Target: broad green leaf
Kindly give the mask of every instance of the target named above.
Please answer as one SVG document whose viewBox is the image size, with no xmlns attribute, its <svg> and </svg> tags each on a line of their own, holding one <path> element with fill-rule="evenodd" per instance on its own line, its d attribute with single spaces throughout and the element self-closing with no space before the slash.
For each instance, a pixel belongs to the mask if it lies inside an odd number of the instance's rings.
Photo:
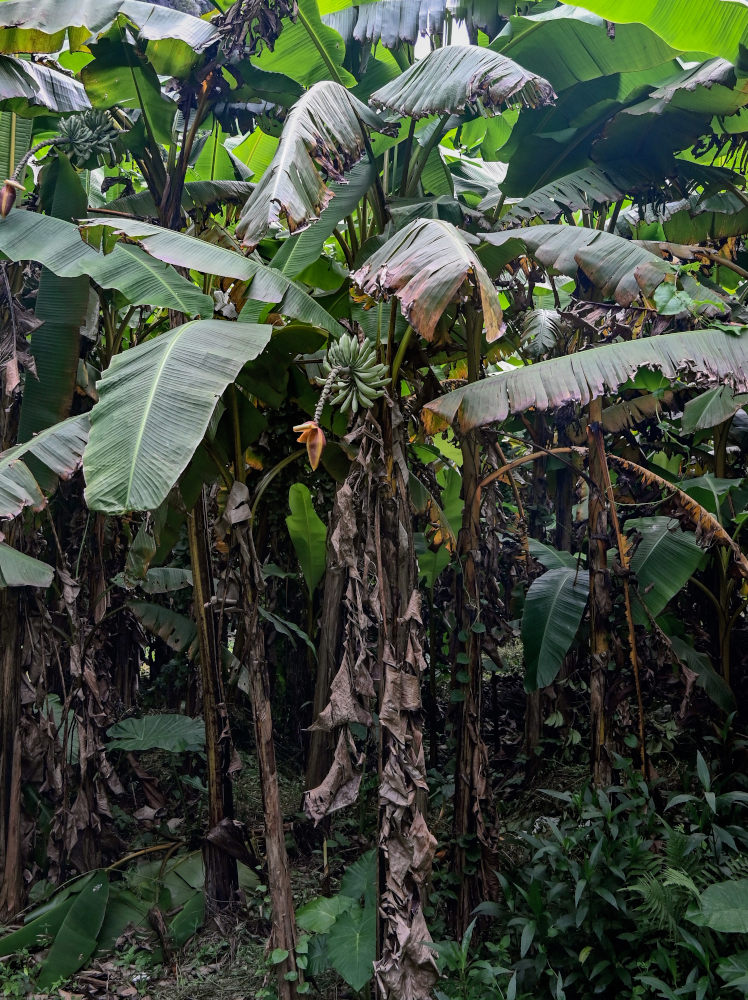
<svg viewBox="0 0 748 1000">
<path fill-rule="evenodd" d="M 748 394 L 734 394 L 728 386 L 719 386 L 702 393 L 685 404 L 681 425 L 683 432 L 687 434 L 692 434 L 698 430 L 703 430 L 715 427 L 731 417 L 743 406 L 748 402 Z"/>
<path fill-rule="evenodd" d="M 277 310 L 283 314 L 338 335 L 341 329 L 338 323 L 301 287 L 280 271 L 239 253 L 210 243 L 145 222 L 105 217 L 91 221 L 90 226 L 103 225 L 138 242 L 147 253 L 164 262 L 210 274 L 233 278 L 247 283 L 247 294 L 250 299 L 277 305 Z"/>
<path fill-rule="evenodd" d="M 173 943 L 176 948 L 181 948 L 197 931 L 203 924 L 205 917 L 205 895 L 203 891 L 198 891 L 192 895 L 177 915 L 171 920 L 169 927 Z"/>
<path fill-rule="evenodd" d="M 33 124 L 33 120 L 26 118 L 22 118 L 10 111 L 0 112 L 0 176 L 9 178 L 30 147 Z"/>
<path fill-rule="evenodd" d="M 99 400 L 92 412 L 91 432 L 83 459 L 88 507 L 110 513 L 134 510 L 152 510 L 160 505 L 183 472 L 203 437 L 220 396 L 248 361 L 260 354 L 270 338 L 271 327 L 212 320 L 189 322 L 115 357 L 98 384 Z"/>
<path fill-rule="evenodd" d="M 340 892 L 341 896 L 347 897 L 358 900 L 364 897 L 367 903 L 374 905 L 377 868 L 377 855 L 375 849 L 371 849 L 346 868 L 345 872 L 341 880 Z"/>
<path fill-rule="evenodd" d="M 557 549 L 534 538 L 528 538 L 529 551 L 532 557 L 548 570 L 554 569 L 565 568 L 577 570 L 578 557 L 569 552 Z"/>
<path fill-rule="evenodd" d="M 198 208 L 214 211 L 224 205 L 243 205 L 251 193 L 254 185 L 248 181 L 232 180 L 200 180 L 185 182 L 182 195 L 182 208 L 186 213 Z M 132 195 L 123 196 L 107 203 L 108 210 L 142 218 L 154 217 L 159 214 L 149 190 L 144 190 Z"/>
<path fill-rule="evenodd" d="M 86 317 L 89 300 L 89 280 L 85 276 L 62 278 L 45 267 L 41 274 L 35 308 L 36 318 L 43 321 L 41 326 L 32 333 L 31 351 L 36 364 L 37 378 L 26 379 L 18 431 L 18 441 L 27 441 L 35 434 L 53 425 L 69 416 L 76 384 L 79 358 L 80 328 Z M 44 168 L 41 177 L 42 202 L 47 201 L 48 215 L 67 221 L 85 214 L 88 200 L 79 178 L 66 156 L 58 152 L 57 157 Z M 11 221 L 16 212 L 12 212 L 6 222 Z M 4 8 L 8 4 L 0 4 L 0 14 Z"/>
<path fill-rule="evenodd" d="M 187 587 L 191 587 L 193 583 L 192 571 L 178 567 L 155 567 L 147 570 L 143 578 L 133 579 L 129 587 L 136 586 L 145 593 L 152 594 L 170 593 Z M 127 586 L 125 574 L 119 574 L 113 578 L 113 582 L 119 586 Z"/>
<path fill-rule="evenodd" d="M 546 572 L 534 580 L 527 592 L 523 613 L 521 631 L 525 657 L 525 689 L 530 692 L 547 686 L 555 680 L 564 659 L 577 633 L 586 607 L 588 596 L 588 577 L 574 568 L 563 566 Z"/>
<path fill-rule="evenodd" d="M 44 507 L 46 499 L 40 487 L 25 461 L 30 458 L 56 475 L 68 478 L 80 465 L 88 436 L 90 421 L 89 414 L 82 414 L 56 424 L 39 433 L 26 442 L 0 453 L 0 518 L 12 518 L 28 505 L 37 511 Z"/>
<path fill-rule="evenodd" d="M 141 751 L 157 749 L 172 753 L 203 750 L 205 742 L 205 726 L 203 720 L 176 714 L 156 714 L 136 718 L 126 719 L 110 727 L 107 731 L 108 741 L 107 746 L 109 750 Z"/>
<path fill-rule="evenodd" d="M 0 250 L 13 261 L 36 260 L 61 278 L 78 278 L 89 275 L 100 287 L 119 290 L 130 304 L 169 308 L 186 314 L 210 317 L 213 313 L 213 300 L 171 267 L 155 260 L 138 247 L 118 242 L 110 253 L 102 254 L 84 242 L 77 225 L 49 216 L 20 210 L 12 212 L 0 225 Z"/>
<path fill-rule="evenodd" d="M 622 72 L 632 72 L 658 66 L 674 58 L 678 53 L 643 24 L 617 25 L 615 40 L 609 40 L 603 18 L 592 16 L 578 6 L 560 5 L 553 10 L 526 16 L 511 16 L 508 23 L 491 44 L 491 48 L 514 60 L 528 70 L 540 73 L 560 92 L 578 83 Z"/>
<path fill-rule="evenodd" d="M 303 574 L 309 596 L 313 594 L 325 571 L 327 529 L 315 511 L 309 490 L 304 484 L 296 483 L 289 488 L 289 503 L 291 514 L 286 519 L 287 528 Z"/>
<path fill-rule="evenodd" d="M 486 110 L 498 110 L 504 106 L 538 107 L 551 103 L 556 95 L 547 80 L 530 72 L 511 60 L 488 49 L 470 45 L 463 46 L 453 45 L 434 49 L 399 76 L 374 93 L 369 100 L 373 105 L 413 118 L 445 113 L 460 114 L 467 106 L 476 107 L 478 100 Z"/>
<path fill-rule="evenodd" d="M 50 565 L 25 554 L 0 541 L 0 588 L 28 586 L 46 588 L 50 585 L 54 576 L 54 568 Z"/>
<path fill-rule="evenodd" d="M 740 488 L 745 480 L 739 479 L 725 479 L 716 477 L 710 474 L 684 480 L 678 485 L 681 489 L 721 520 L 720 509 L 728 494 Z"/>
<path fill-rule="evenodd" d="M 11 111 L 28 114 L 40 114 L 47 110 L 59 113 L 79 112 L 90 107 L 90 102 L 82 85 L 76 80 L 50 67 L 8 56 L 0 56 L 0 107 Z"/>
<path fill-rule="evenodd" d="M 44 911 L 37 916 L 32 915 L 31 919 L 20 928 L 0 938 L 0 958 L 26 950 L 33 950 L 43 943 L 50 937 L 54 937 L 68 914 L 75 898 L 69 893 L 64 891 L 55 896 L 49 903 L 45 904 Z"/>
<path fill-rule="evenodd" d="M 300 641 L 304 643 L 316 658 L 316 649 L 308 634 L 300 628 L 293 622 L 269 611 L 265 608 L 259 607 L 258 612 L 260 616 L 272 625 L 276 632 L 288 638 L 294 646 Z"/>
<path fill-rule="evenodd" d="M 614 392 L 642 368 L 659 370 L 668 380 L 692 371 L 708 381 L 733 384 L 737 391 L 748 391 L 748 338 L 737 337 L 718 329 L 705 329 L 601 346 L 567 356 L 551 359 L 490 377 L 472 385 L 455 390 L 426 405 L 423 412 L 427 426 L 433 430 L 455 423 L 464 431 L 479 426 L 502 422 L 510 413 L 523 412 L 532 406 L 544 410 L 574 401 L 584 404 L 608 392 Z"/>
<path fill-rule="evenodd" d="M 277 151 L 242 211 L 236 232 L 246 246 L 253 247 L 271 230 L 279 230 L 281 217 L 285 219 L 290 233 L 300 231 L 317 219 L 335 194 L 326 184 L 323 174 L 338 182 L 344 181 L 344 174 L 365 156 L 367 129 L 387 130 L 387 126 L 368 108 L 338 83 L 326 81 L 315 84 L 292 108 L 286 121 Z"/>
<path fill-rule="evenodd" d="M 697 651 L 689 642 L 677 636 L 670 636 L 669 640 L 676 655 L 692 670 L 698 675 L 697 683 L 706 693 L 711 700 L 726 714 L 736 710 L 736 701 L 734 693 L 721 675 L 716 672 L 707 653 Z"/>
<path fill-rule="evenodd" d="M 700 898 L 701 915 L 706 926 L 721 933 L 735 933 L 744 934 L 748 933 L 748 879 L 734 879 L 729 881 L 712 884 L 703 891 Z"/>
<path fill-rule="evenodd" d="M 106 871 L 97 873 L 76 897 L 57 933 L 49 952 L 43 961 L 37 982 L 38 988 L 44 991 L 60 980 L 66 980 L 85 964 L 96 949 L 98 936 L 103 923 L 108 901 L 109 885 Z"/>
<path fill-rule="evenodd" d="M 361 908 L 356 907 L 338 919 L 327 934 L 327 955 L 333 967 L 354 990 L 360 991 L 372 977 L 375 952 L 376 907 L 371 906 Z"/>
<path fill-rule="evenodd" d="M 626 522 L 625 531 L 636 530 L 642 537 L 631 560 L 631 569 L 636 574 L 639 595 L 653 616 L 657 617 L 669 602 L 687 582 L 704 558 L 704 551 L 699 546 L 693 532 L 682 530 L 678 522 L 662 515 L 649 518 L 631 519 Z M 649 618 L 635 602 L 633 609 L 634 620 L 639 624 L 649 624 Z"/>
<path fill-rule="evenodd" d="M 433 338 L 437 323 L 449 304 L 459 296 L 466 280 L 471 279 L 480 295 L 487 339 L 490 343 L 502 335 L 502 314 L 498 294 L 487 273 L 468 241 L 471 237 L 449 223 L 439 220 L 417 220 L 394 235 L 367 260 L 353 275 L 353 281 L 367 294 L 377 297 L 398 296 L 402 313 L 418 333 L 429 341 Z"/>
<path fill-rule="evenodd" d="M 726 3 L 721 0 L 668 0 L 667 4 L 654 0 L 587 0 L 580 6 L 618 24 L 643 24 L 674 48 L 687 52 L 707 52 L 736 63 L 748 32 L 748 9 L 741 3 Z"/>
<path fill-rule="evenodd" d="M 111 884 L 109 892 L 109 898 L 105 917 L 97 941 L 97 951 L 102 952 L 114 951 L 117 940 L 130 927 L 142 927 L 147 925 L 147 916 L 151 904 L 120 884 Z"/>
<path fill-rule="evenodd" d="M 337 31 L 322 22 L 316 0 L 299 0 L 297 20 L 284 19 L 283 28 L 271 51 L 267 49 L 253 59 L 253 63 L 262 70 L 283 74 L 307 87 L 326 80 L 332 80 L 346 87 L 355 85 L 356 80 L 343 66 L 346 52 L 343 40 Z"/>
</svg>

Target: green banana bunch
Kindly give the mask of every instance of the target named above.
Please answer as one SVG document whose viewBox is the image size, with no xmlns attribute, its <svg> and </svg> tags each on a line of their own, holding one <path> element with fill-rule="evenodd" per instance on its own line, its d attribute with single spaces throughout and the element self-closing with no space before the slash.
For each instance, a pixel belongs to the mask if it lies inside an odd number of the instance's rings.
<svg viewBox="0 0 748 1000">
<path fill-rule="evenodd" d="M 113 145 L 119 134 L 108 112 L 95 109 L 90 109 L 62 120 L 58 123 L 58 138 L 55 143 L 67 153 L 76 165 L 82 166 L 94 155 L 109 155 L 110 165 L 117 160 Z"/>
<path fill-rule="evenodd" d="M 330 397 L 331 406 L 338 406 L 342 414 L 350 411 L 355 414 L 360 410 L 369 409 L 377 399 L 384 394 L 384 387 L 389 381 L 386 366 L 378 362 L 376 353 L 371 343 L 365 340 L 362 344 L 352 335 L 345 333 L 329 348 L 327 358 L 322 364 L 322 376 L 317 378 L 317 383 L 325 387 L 324 398 Z"/>
</svg>

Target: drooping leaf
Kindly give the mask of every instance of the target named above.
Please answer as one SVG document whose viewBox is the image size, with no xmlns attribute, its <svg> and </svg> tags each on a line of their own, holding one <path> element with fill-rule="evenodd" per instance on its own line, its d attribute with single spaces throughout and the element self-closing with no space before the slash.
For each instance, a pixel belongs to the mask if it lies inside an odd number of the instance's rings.
<svg viewBox="0 0 748 1000">
<path fill-rule="evenodd" d="M 178 567 L 157 567 L 147 569 L 144 577 L 136 581 L 138 587 L 148 594 L 170 593 L 193 585 L 192 571 Z M 113 581 L 119 586 L 126 586 L 124 574 L 118 574 Z"/>
<path fill-rule="evenodd" d="M 459 299 L 462 287 L 468 279 L 477 287 L 481 298 L 487 340 L 491 342 L 501 336 L 502 313 L 497 292 L 475 252 L 468 242 L 469 236 L 443 220 L 417 220 L 397 233 L 373 254 L 353 276 L 354 281 L 367 295 L 388 297 L 393 294 L 398 296 L 403 314 L 419 334 L 428 340 L 432 340 L 437 322 L 449 304 Z"/>
<path fill-rule="evenodd" d="M 36 260 L 62 279 L 89 276 L 105 289 L 114 288 L 121 292 L 130 303 L 166 307 L 186 314 L 210 317 L 213 313 L 213 300 L 171 267 L 151 258 L 139 248 L 122 243 L 117 243 L 110 254 L 100 253 L 83 241 L 78 227 L 61 219 L 26 211 L 13 211 L 0 225 L 0 250 L 13 261 Z"/>
<path fill-rule="evenodd" d="M 457 389 L 425 406 L 423 416 L 429 428 L 437 429 L 455 422 L 463 430 L 505 420 L 510 413 L 524 412 L 530 407 L 544 410 L 571 402 L 586 404 L 590 399 L 614 392 L 642 368 L 659 369 L 668 380 L 692 371 L 709 382 L 731 384 L 736 391 L 748 391 L 748 339 L 734 336 L 717 329 L 705 329 L 602 346 L 568 356 L 546 360 L 533 365 L 492 376 L 472 385 Z"/>
<path fill-rule="evenodd" d="M 198 208 L 214 211 L 223 204 L 243 205 L 253 190 L 254 184 L 248 181 L 232 180 L 199 180 L 185 182 L 182 198 L 182 207 L 185 212 L 190 212 Z M 125 195 L 106 204 L 108 210 L 142 218 L 150 218 L 159 214 L 150 192 L 144 190 L 131 195 Z"/>
<path fill-rule="evenodd" d="M 107 745 L 109 750 L 141 751 L 158 749 L 171 753 L 202 750 L 205 743 L 205 726 L 203 720 L 176 714 L 157 714 L 134 718 L 126 719 L 110 727 L 107 731 L 108 741 Z"/>
<path fill-rule="evenodd" d="M 258 611 L 260 617 L 267 621 L 272 625 L 276 632 L 288 638 L 294 646 L 300 641 L 304 643 L 313 655 L 316 657 L 316 649 L 308 634 L 293 622 L 269 611 L 265 608 L 259 606 Z"/>
<path fill-rule="evenodd" d="M 47 502 L 39 485 L 24 461 L 25 457 L 30 456 L 56 475 L 66 478 L 73 474 L 80 465 L 88 436 L 90 421 L 89 414 L 83 414 L 68 419 L 41 432 L 26 442 L 0 453 L 0 518 L 12 518 L 28 505 L 38 511 Z"/>
<path fill-rule="evenodd" d="M 245 363 L 260 354 L 270 338 L 271 327 L 211 320 L 189 322 L 115 357 L 98 384 L 99 400 L 92 412 L 91 432 L 83 459 L 88 508 L 114 513 L 136 510 L 153 510 L 161 504 L 188 464 L 203 437 L 221 394 L 232 383 Z"/>
<path fill-rule="evenodd" d="M 325 573 L 326 557 L 326 543 L 327 531 L 323 521 L 319 517 L 314 508 L 309 490 L 303 483 L 294 483 L 289 490 L 289 503 L 291 514 L 286 519 L 287 528 L 301 567 L 310 597 Z"/>
<path fill-rule="evenodd" d="M 562 321 L 560 313 L 554 309 L 530 309 L 524 314 L 522 328 L 522 337 L 524 349 L 530 357 L 537 358 L 552 350 L 560 340 L 562 329 L 561 325 Z"/>
<path fill-rule="evenodd" d="M 177 652 L 185 652 L 189 658 L 194 658 L 198 652 L 197 629 L 194 621 L 190 618 L 162 605 L 137 601 L 128 601 L 127 606 L 148 630 L 159 636 L 169 647 Z"/>
<path fill-rule="evenodd" d="M 109 885 L 106 872 L 102 871 L 97 873 L 76 897 L 56 934 L 49 952 L 43 961 L 37 982 L 39 989 L 46 990 L 60 980 L 66 980 L 85 964 L 96 948 L 97 940 L 104 918 L 108 901 Z"/>
<path fill-rule="evenodd" d="M 25 114 L 38 114 L 47 110 L 59 113 L 79 112 L 90 107 L 90 102 L 82 85 L 76 80 L 50 67 L 8 56 L 0 56 L 0 106 L 10 111 Z"/>
<path fill-rule="evenodd" d="M 562 568 L 567 568 L 576 569 L 578 561 L 578 557 L 569 552 L 552 547 L 533 538 L 528 538 L 528 545 L 529 551 L 532 557 L 548 570 Z"/>
<path fill-rule="evenodd" d="M 145 222 L 105 217 L 92 221 L 90 225 L 103 225 L 136 240 L 148 254 L 167 263 L 196 270 L 204 273 L 233 278 L 248 283 L 247 295 L 250 299 L 277 305 L 277 311 L 337 335 L 341 328 L 328 312 L 303 289 L 280 270 L 266 265 L 257 260 L 213 244 Z"/>
<path fill-rule="evenodd" d="M 650 295 L 666 276 L 673 273 L 673 267 L 655 254 L 632 242 L 612 233 L 573 226 L 541 225 L 485 235 L 484 240 L 497 248 L 509 241 L 522 240 L 528 253 L 546 267 L 565 275 L 575 275 L 578 267 L 606 297 L 613 297 L 620 305 L 629 305 L 639 294 Z"/>
<path fill-rule="evenodd" d="M 280 219 L 284 218 L 291 233 L 302 230 L 317 218 L 333 197 L 333 192 L 326 184 L 322 174 L 338 182 L 344 181 L 345 175 L 365 154 L 367 129 L 387 129 L 375 114 L 338 83 L 325 81 L 317 84 L 301 97 L 290 111 L 276 153 L 243 209 L 236 231 L 246 246 L 254 247 L 267 232 L 280 226 Z"/>
<path fill-rule="evenodd" d="M 727 715 L 736 709 L 736 701 L 735 696 L 729 685 L 724 679 L 714 668 L 708 654 L 698 651 L 688 642 L 678 636 L 670 636 L 669 640 L 677 657 L 685 663 L 688 668 L 696 673 L 698 686 L 702 688 L 713 702 Z"/>
<path fill-rule="evenodd" d="M 434 114 L 461 113 L 467 105 L 474 106 L 478 100 L 485 109 L 496 110 L 507 106 L 538 107 L 551 103 L 555 96 L 553 89 L 546 79 L 528 71 L 510 59 L 479 46 L 453 46 L 436 48 L 395 79 L 375 92 L 370 100 L 373 105 L 415 118 Z"/>
<path fill-rule="evenodd" d="M 0 541 L 0 588 L 29 586 L 47 588 L 51 583 L 54 576 L 54 568 L 50 565 L 25 554 Z"/>
<path fill-rule="evenodd" d="M 137 26 L 139 37 L 144 40 L 178 39 L 197 50 L 205 47 L 218 38 L 216 29 L 207 22 L 176 10 L 138 0 L 80 0 L 72 7 L 57 0 L 5 0 L 0 9 L 0 52 L 57 52 L 63 49 L 66 37 L 72 50 L 79 49 L 88 42 L 92 35 L 97 35 L 109 28 L 120 13 Z"/>
<path fill-rule="evenodd" d="M 550 685 L 555 679 L 578 630 L 587 602 L 589 589 L 586 575 L 581 575 L 576 568 L 563 566 L 550 570 L 535 579 L 528 590 L 525 600 L 522 621 L 522 637 L 526 664 L 525 685 L 527 692 Z"/>
<path fill-rule="evenodd" d="M 653 617 L 657 617 L 669 602 L 687 582 L 704 558 L 704 550 L 700 548 L 693 532 L 681 530 L 679 523 L 661 515 L 649 518 L 633 519 L 626 521 L 625 530 L 634 529 L 642 536 L 631 560 L 631 569 L 636 574 L 639 595 Z M 635 623 L 648 624 L 649 618 L 638 605 L 634 604 L 633 611 Z"/>
</svg>

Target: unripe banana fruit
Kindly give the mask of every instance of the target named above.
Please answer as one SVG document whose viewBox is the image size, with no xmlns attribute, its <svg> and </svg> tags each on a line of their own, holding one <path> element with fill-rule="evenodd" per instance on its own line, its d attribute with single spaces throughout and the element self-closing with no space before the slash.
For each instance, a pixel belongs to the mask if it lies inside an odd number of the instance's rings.
<svg viewBox="0 0 748 1000">
<path fill-rule="evenodd" d="M 367 409 L 384 393 L 384 387 L 389 381 L 386 365 L 377 362 L 376 353 L 368 340 L 361 345 L 355 336 L 345 333 L 330 346 L 326 360 L 321 364 L 322 376 L 317 378 L 317 383 L 326 387 L 326 394 L 333 406 L 338 406 L 343 413 Z"/>
</svg>

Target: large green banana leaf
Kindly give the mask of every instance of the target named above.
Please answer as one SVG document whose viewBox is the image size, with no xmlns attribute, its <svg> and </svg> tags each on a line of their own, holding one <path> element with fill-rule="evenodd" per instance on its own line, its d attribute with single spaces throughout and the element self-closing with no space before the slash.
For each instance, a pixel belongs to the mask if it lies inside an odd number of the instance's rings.
<svg viewBox="0 0 748 1000">
<path fill-rule="evenodd" d="M 182 207 L 186 213 L 200 207 L 212 211 L 225 204 L 243 205 L 251 193 L 255 185 L 247 181 L 225 180 L 186 181 L 182 195 Z M 144 190 L 131 195 L 125 195 L 107 203 L 106 208 L 111 211 L 142 218 L 158 217 L 158 210 L 149 191 Z"/>
<path fill-rule="evenodd" d="M 88 413 L 68 419 L 42 431 L 27 441 L 0 454 L 0 519 L 15 517 L 24 507 L 31 507 L 36 510 L 42 509 L 46 502 L 43 492 L 27 465 L 27 459 L 31 457 L 56 476 L 67 478 L 80 466 L 89 431 L 90 421 Z"/>
<path fill-rule="evenodd" d="M 683 587 L 705 558 L 705 554 L 692 531 L 683 531 L 678 521 L 663 516 L 629 519 L 625 525 L 625 531 L 635 529 L 641 536 L 631 562 L 631 568 L 636 577 L 639 596 L 653 617 L 657 617 L 665 608 L 668 603 Z M 632 609 L 635 623 L 649 625 L 649 618 L 639 605 L 635 604 Z"/>
<path fill-rule="evenodd" d="M 5 543 L 0 543 L 0 588 L 28 586 L 47 588 L 51 584 L 54 574 L 54 567 L 18 551 Z"/>
<path fill-rule="evenodd" d="M 271 51 L 267 49 L 253 58 L 254 65 L 263 70 L 285 75 L 308 88 L 324 80 L 331 80 L 345 86 L 354 86 L 357 80 L 343 66 L 346 54 L 346 48 L 343 40 L 336 30 L 322 22 L 317 0 L 298 0 L 296 19 L 284 18 L 282 30 Z"/>
<path fill-rule="evenodd" d="M 367 294 L 378 297 L 398 296 L 403 314 L 419 334 L 428 340 L 432 339 L 438 321 L 449 304 L 454 301 L 467 278 L 473 282 L 480 293 L 487 339 L 491 342 L 501 336 L 502 313 L 497 292 L 484 267 L 467 241 L 469 237 L 449 223 L 441 220 L 416 220 L 397 233 L 369 258 L 353 276 L 354 282 Z"/>
<path fill-rule="evenodd" d="M 546 79 L 528 71 L 510 59 L 479 46 L 447 46 L 434 50 L 395 79 L 374 93 L 370 99 L 371 104 L 415 119 L 434 114 L 461 113 L 467 105 L 474 106 L 478 100 L 485 109 L 497 110 L 503 106 L 538 107 L 551 103 L 555 96 L 553 89 Z"/>
<path fill-rule="evenodd" d="M 632 242 L 614 234 L 583 227 L 547 225 L 540 225 L 484 235 L 485 241 L 496 248 L 519 239 L 524 242 L 527 252 L 546 267 L 565 275 L 575 275 L 578 267 L 606 297 L 613 297 L 620 305 L 628 305 L 641 293 L 649 296 L 666 277 L 674 273 L 674 268 L 655 254 Z"/>
<path fill-rule="evenodd" d="M 679 53 L 643 24 L 629 24 L 617 27 L 615 38 L 610 40 L 604 20 L 576 6 L 561 5 L 552 10 L 537 14 L 511 16 L 507 25 L 491 44 L 491 48 L 514 60 L 530 71 L 541 73 L 560 92 L 578 83 L 618 73 L 630 73 L 655 67 L 674 59 Z"/>
<path fill-rule="evenodd" d="M 76 0 L 75 4 L 61 0 L 5 0 L 0 6 L 0 52 L 59 52 L 67 39 L 71 49 L 78 50 L 89 42 L 92 35 L 96 36 L 109 28 L 120 14 L 138 28 L 138 37 L 145 41 L 171 39 L 176 39 L 198 51 L 218 39 L 217 29 L 205 21 L 173 9 L 137 0 Z"/>
<path fill-rule="evenodd" d="M 231 250 L 145 222 L 117 218 L 104 217 L 91 221 L 92 226 L 103 225 L 136 241 L 151 256 L 170 264 L 197 270 L 203 273 L 225 276 L 248 283 L 248 298 L 262 302 L 277 304 L 279 312 L 337 335 L 341 332 L 338 323 L 300 286 L 279 270 Z"/>
<path fill-rule="evenodd" d="M 16 112 L 38 114 L 48 110 L 61 113 L 78 112 L 90 107 L 90 103 L 82 85 L 76 80 L 47 66 L 6 56 L 0 56 L 0 107 Z"/>
<path fill-rule="evenodd" d="M 89 277 L 102 287 L 118 289 L 132 305 L 144 304 L 169 308 L 189 315 L 212 316 L 213 300 L 171 267 L 155 260 L 140 249 L 126 244 L 117 244 L 109 254 L 100 253 L 83 241 L 78 227 L 61 219 L 26 211 L 14 210 L 0 224 L 0 251 L 13 261 L 36 260 L 61 278 Z M 60 312 L 66 307 L 63 299 L 56 305 Z"/>
<path fill-rule="evenodd" d="M 99 401 L 92 410 L 91 432 L 83 461 L 86 484 L 86 501 L 90 509 L 112 513 L 154 509 L 160 505 L 187 466 L 204 435 L 222 393 L 248 361 L 260 354 L 270 339 L 271 327 L 215 320 L 189 322 L 115 357 L 98 384 Z"/>
<path fill-rule="evenodd" d="M 80 330 L 86 316 L 89 299 L 89 279 L 86 275 L 64 278 L 43 267 L 35 308 L 36 318 L 43 323 L 31 336 L 31 350 L 36 366 L 37 378 L 26 379 L 18 430 L 18 440 L 26 441 L 34 434 L 66 418 L 70 413 L 78 371 Z M 41 184 L 42 203 L 46 200 L 47 214 L 61 220 L 69 220 L 85 214 L 87 199 L 79 177 L 66 156 L 60 154 L 43 170 Z M 31 462 L 35 476 L 39 474 Z"/>
<path fill-rule="evenodd" d="M 10 177 L 18 163 L 28 150 L 30 146 L 33 124 L 31 119 L 23 118 L 11 111 L 2 111 L 0 115 L 0 174 L 3 178 Z"/>
<path fill-rule="evenodd" d="M 338 83 L 326 81 L 314 85 L 290 110 L 276 154 L 243 209 L 236 231 L 246 246 L 254 247 L 268 231 L 279 227 L 281 217 L 285 218 L 291 233 L 301 230 L 318 218 L 333 196 L 320 171 L 336 181 L 344 181 L 344 175 L 365 155 L 367 129 L 387 130 L 385 124 L 369 109 Z"/>
<path fill-rule="evenodd" d="M 561 566 L 546 572 L 534 580 L 526 594 L 521 627 L 525 661 L 525 689 L 529 692 L 553 683 L 578 630 L 588 600 L 588 583 L 586 574 L 580 574 L 577 568 Z"/>
<path fill-rule="evenodd" d="M 723 0 L 668 0 L 667 4 L 659 0 L 586 0 L 580 6 L 618 24 L 636 23 L 645 25 L 669 44 L 682 51 L 703 52 L 723 57 L 733 63 L 738 61 L 741 45 L 745 44 L 748 33 L 748 8 L 743 3 L 727 2 Z"/>
<path fill-rule="evenodd" d="M 456 423 L 462 431 L 505 420 L 510 413 L 524 412 L 532 407 L 544 410 L 572 402 L 587 404 L 591 399 L 614 392 L 640 369 L 647 367 L 661 371 L 667 379 L 693 372 L 701 382 L 725 383 L 742 392 L 748 391 L 748 337 L 734 336 L 719 329 L 705 329 L 606 345 L 502 373 L 453 391 L 426 405 L 423 412 L 426 423 L 434 431 Z"/>
</svg>

